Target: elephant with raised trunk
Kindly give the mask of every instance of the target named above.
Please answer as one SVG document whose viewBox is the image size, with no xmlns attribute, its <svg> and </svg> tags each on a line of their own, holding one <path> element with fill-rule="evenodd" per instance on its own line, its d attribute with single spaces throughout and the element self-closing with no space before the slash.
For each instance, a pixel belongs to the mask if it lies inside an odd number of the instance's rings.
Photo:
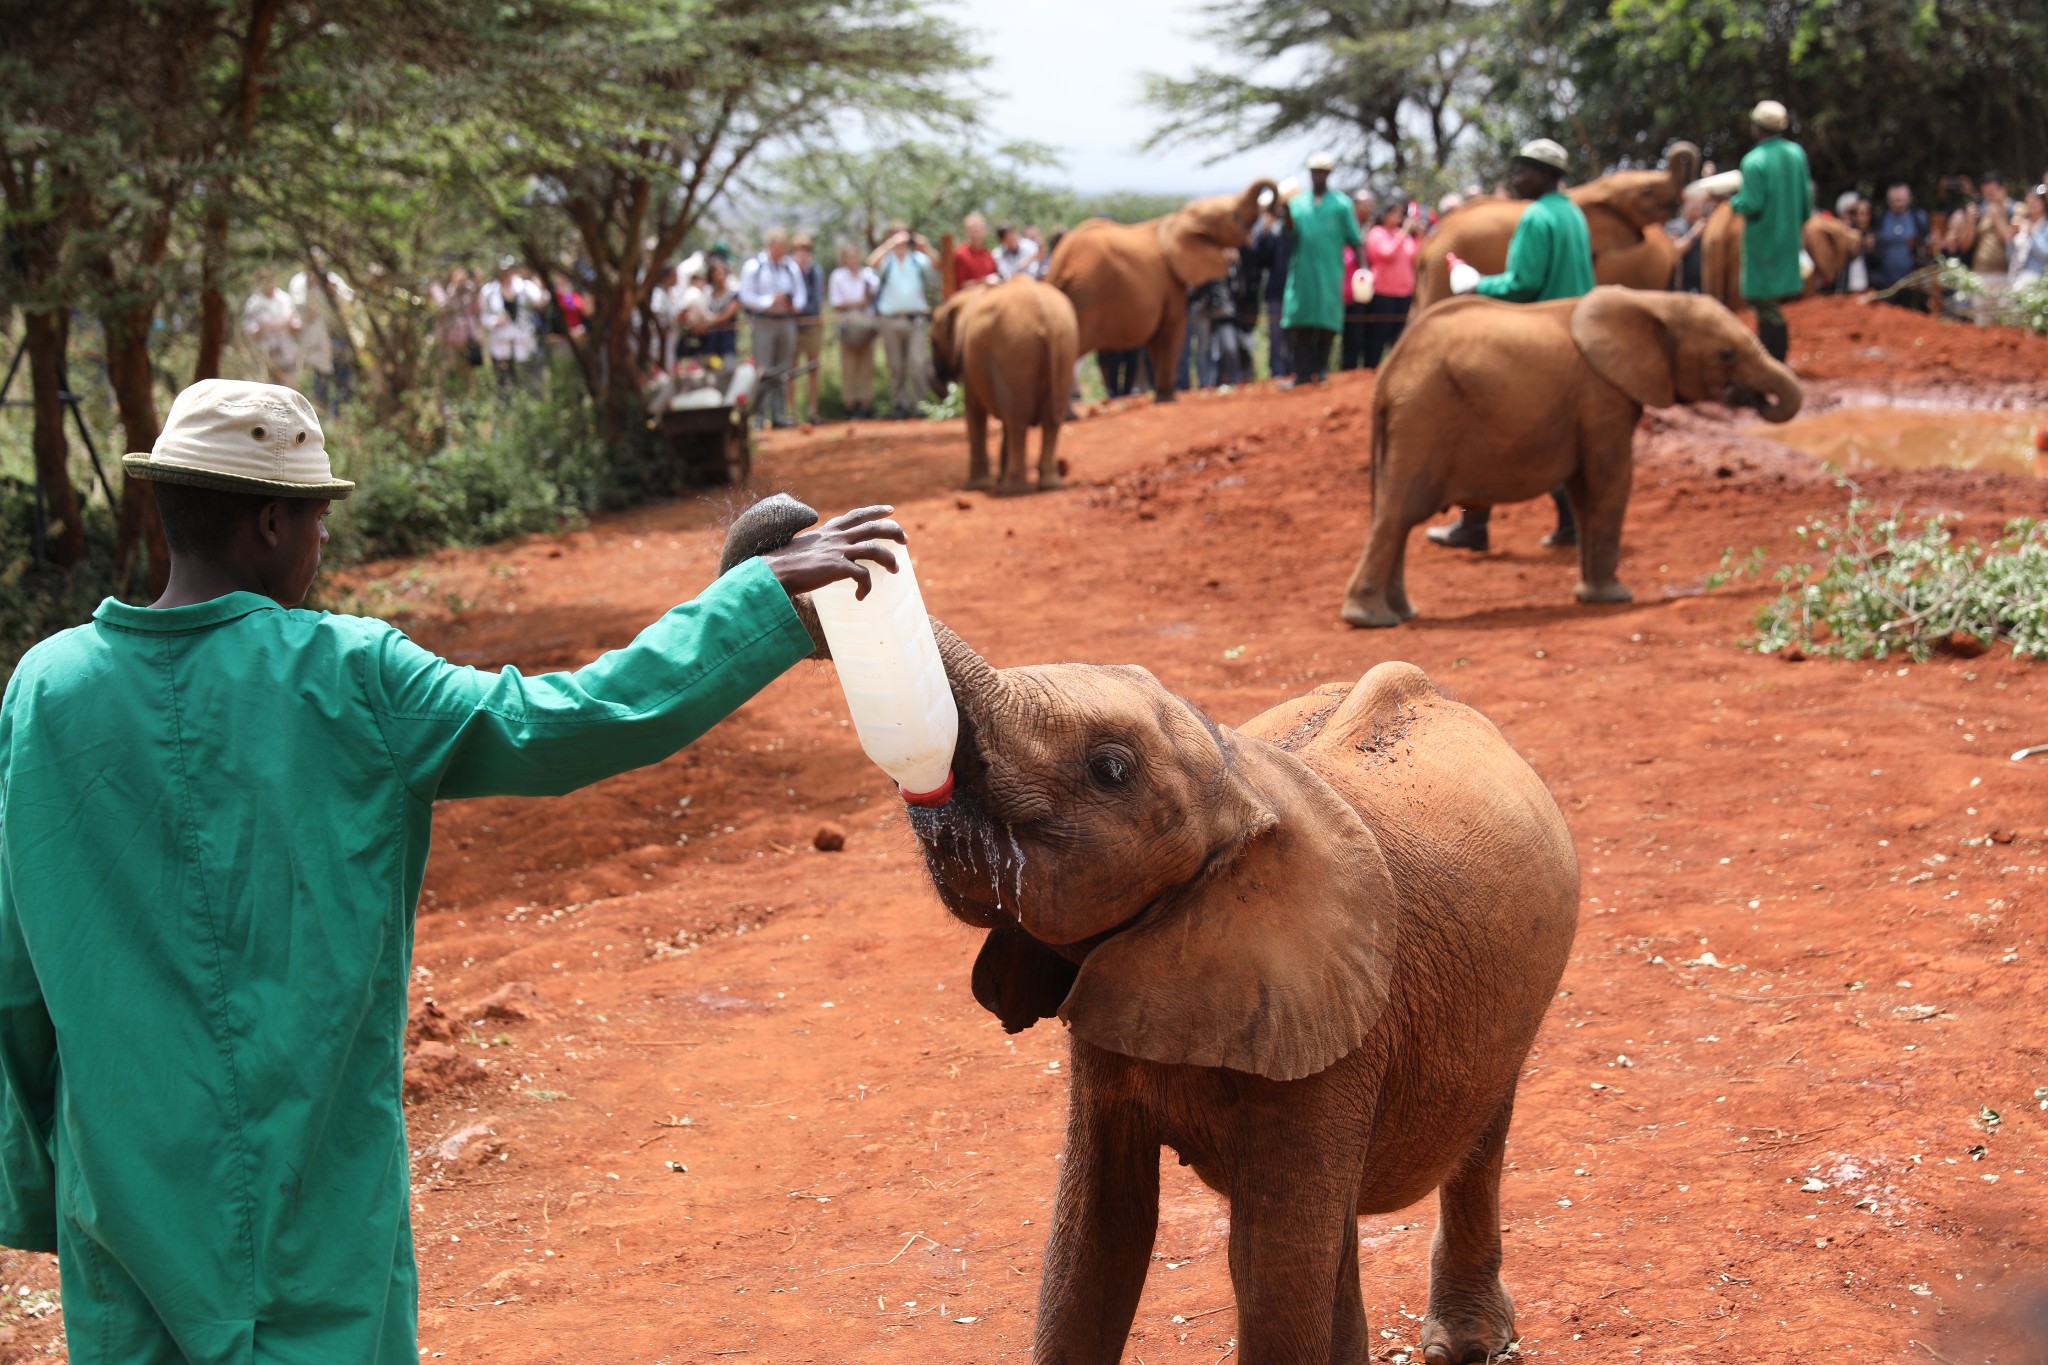
<svg viewBox="0 0 2048 1365">
<path fill-rule="evenodd" d="M 1489 1360 L 1515 1338 L 1512 1301 L 1502 1281 L 1499 1184 L 1517 1077 L 1570 953 L 1580 883 L 1571 835 L 1545 786 L 1480 713 L 1444 698 L 1420 669 L 1398 662 L 1283 704 L 1236 730 L 1216 724 L 1141 668 L 1063 665 L 995 670 L 940 626 L 940 648 L 963 720 L 953 800 L 910 816 L 941 899 L 956 917 L 988 933 L 972 973 L 975 997 L 1013 1032 L 1055 1015 L 1070 1026 L 1071 1086 L 1067 1137 L 1042 1277 L 1034 1361 L 1094 1365 L 1118 1362 L 1147 1276 L 1158 1216 L 1160 1148 L 1169 1147 L 1230 1204 L 1229 1257 L 1244 1365 L 1366 1365 L 1370 1342 L 1360 1289 L 1357 1215 L 1395 1212 L 1437 1191 L 1441 1213 L 1420 1357 L 1433 1365 Z"/>
<path fill-rule="evenodd" d="M 1078 351 L 1147 349 L 1160 402 L 1173 400 L 1179 356 L 1185 333 L 1187 292 L 1193 287 L 1222 277 L 1227 271 L 1226 249 L 1242 247 L 1259 218 L 1261 193 L 1278 191 L 1271 180 L 1258 180 L 1239 195 L 1223 195 L 1196 200 L 1162 217 L 1130 225 L 1092 218 L 1066 233 L 1052 253 L 1045 278 L 1071 299 L 1078 319 Z"/>
<path fill-rule="evenodd" d="M 1699 173 L 1700 153 L 1692 143 L 1680 141 L 1667 149 L 1664 169 L 1617 171 L 1569 188 L 1565 193 L 1587 216 L 1596 282 L 1642 289 L 1669 289 L 1679 257 L 1663 226 L 1679 212 L 1682 189 Z M 1454 254 L 1487 275 L 1505 270 L 1508 246 L 1527 204 L 1492 196 L 1471 200 L 1446 214 L 1427 239 L 1420 254 L 1414 310 L 1419 312 L 1450 298 L 1448 254 Z"/>
<path fill-rule="evenodd" d="M 1372 407 L 1372 506 L 1369 539 L 1347 590 L 1341 616 L 1355 627 L 1395 626 L 1417 614 L 1405 590 L 1405 552 L 1411 529 L 1452 504 L 1492 504 L 1527 500 L 1563 484 L 1580 523 L 1578 600 L 1589 603 L 1629 601 L 1632 594 L 1617 578 L 1623 524 L 1632 483 L 1634 434 L 1643 409 L 1704 400 L 1755 409 L 1772 422 L 1788 421 L 1801 407 L 1802 389 L 1791 371 L 1768 356 L 1755 336 L 1721 304 L 1703 296 L 1601 286 L 1580 299 L 1523 305 L 1476 297 L 1453 299 L 1413 322 L 1380 372 Z"/>
</svg>

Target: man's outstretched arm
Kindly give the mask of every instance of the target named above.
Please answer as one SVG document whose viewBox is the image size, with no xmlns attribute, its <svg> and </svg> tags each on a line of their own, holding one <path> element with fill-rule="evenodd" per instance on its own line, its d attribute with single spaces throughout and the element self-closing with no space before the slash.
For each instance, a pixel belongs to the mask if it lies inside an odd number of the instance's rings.
<svg viewBox="0 0 2048 1365">
<path fill-rule="evenodd" d="M 366 683 L 386 741 L 408 787 L 424 801 L 479 795 L 557 795 L 623 771 L 660 761 L 694 740 L 816 648 L 792 598 L 849 578 L 864 597 L 875 565 L 896 567 L 890 545 L 905 541 L 887 506 L 855 511 L 729 569 L 700 596 L 671 610 L 625 646 L 578 670 L 525 677 L 515 669 L 487 672 L 451 664 L 392 631 L 381 642 Z"/>
</svg>

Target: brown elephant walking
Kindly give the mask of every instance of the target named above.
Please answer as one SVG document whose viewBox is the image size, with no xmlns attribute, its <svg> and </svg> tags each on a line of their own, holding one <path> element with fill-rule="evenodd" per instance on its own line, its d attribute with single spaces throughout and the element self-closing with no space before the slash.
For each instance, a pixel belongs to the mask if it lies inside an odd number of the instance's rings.
<svg viewBox="0 0 2048 1365">
<path fill-rule="evenodd" d="M 1130 225 L 1092 218 L 1066 233 L 1050 256 L 1045 279 L 1071 299 L 1079 322 L 1079 353 L 1145 348 L 1150 356 L 1158 401 L 1173 400 L 1186 324 L 1186 300 L 1189 289 L 1222 277 L 1228 271 L 1225 249 L 1241 247 L 1258 221 L 1260 193 L 1278 190 L 1270 180 L 1258 180 L 1241 195 L 1223 195 L 1196 200 L 1162 217 Z"/>
<path fill-rule="evenodd" d="M 1794 373 L 1769 357 L 1753 334 L 1727 308 L 1705 296 L 1599 287 L 1581 299 L 1520 306 L 1472 296 L 1445 302 L 1413 322 L 1381 371 L 1373 397 L 1371 530 L 1348 588 L 1341 616 L 1355 627 L 1395 626 L 1416 614 L 1405 587 L 1405 548 L 1412 528 L 1452 504 L 1513 502 L 1535 497 L 1562 483 L 1580 523 L 1580 602 L 1619 602 L 1632 597 L 1617 577 L 1622 531 L 1631 486 L 1633 436 L 1643 408 L 1704 400 L 1754 408 L 1774 423 L 1788 420 L 1798 412 L 1803 394 Z"/>
<path fill-rule="evenodd" d="M 1487 1360 L 1515 1338 L 1511 1297 L 1502 1282 L 1499 1183 L 1517 1076 L 1566 963 L 1576 924 L 1580 880 L 1572 839 L 1546 787 L 1481 714 L 1444 698 L 1419 668 L 1384 662 L 1353 687 L 1323 687 L 1233 730 L 1215 724 L 1141 668 L 1063 665 L 995 671 L 941 626 L 939 642 L 963 721 L 952 802 L 911 816 L 941 898 L 954 916 L 989 932 L 972 974 L 975 996 L 1014 1032 L 1055 1014 L 1072 1028 L 1069 1126 L 1041 1286 L 1034 1361 L 1110 1365 L 1120 1359 L 1150 1262 L 1158 1215 L 1160 1147 L 1170 1147 L 1230 1203 L 1229 1261 L 1244 1365 L 1366 1365 L 1369 1343 L 1359 1276 L 1358 1214 L 1395 1212 L 1436 1191 L 1441 1209 L 1422 1344 L 1430 1365 Z"/>
<path fill-rule="evenodd" d="M 1678 213 L 1683 187 L 1697 176 L 1701 162 L 1698 149 L 1689 142 L 1676 142 L 1666 151 L 1666 169 L 1618 171 L 1569 188 L 1565 193 L 1587 216 L 1597 282 L 1641 289 L 1668 289 L 1679 258 L 1663 225 Z M 1453 253 L 1487 275 L 1505 270 L 1508 246 L 1527 203 L 1488 196 L 1465 203 L 1445 216 L 1425 241 L 1419 260 L 1416 294 L 1412 310 L 1417 313 L 1451 297 L 1447 256 Z"/>
<path fill-rule="evenodd" d="M 1042 432 L 1037 488 L 1047 491 L 1062 486 L 1056 448 L 1078 354 L 1076 314 L 1066 295 L 1051 286 L 1021 275 L 999 285 L 969 285 L 958 290 L 934 312 L 930 336 L 935 372 L 942 386 L 959 381 L 964 390 L 969 451 L 968 489 L 995 489 L 1004 495 L 1029 492 L 1027 439 L 1032 425 Z M 988 449 L 988 420 L 993 415 L 1002 425 L 1001 483 L 992 482 Z"/>
<path fill-rule="evenodd" d="M 1746 221 L 1724 202 L 1714 210 L 1700 239 L 1702 291 L 1738 313 L 1750 307 L 1741 290 L 1741 260 Z M 1802 224 L 1802 248 L 1814 267 L 1804 280 L 1804 296 L 1810 296 L 1832 285 L 1862 246 L 1861 234 L 1836 217 L 1815 212 Z"/>
</svg>

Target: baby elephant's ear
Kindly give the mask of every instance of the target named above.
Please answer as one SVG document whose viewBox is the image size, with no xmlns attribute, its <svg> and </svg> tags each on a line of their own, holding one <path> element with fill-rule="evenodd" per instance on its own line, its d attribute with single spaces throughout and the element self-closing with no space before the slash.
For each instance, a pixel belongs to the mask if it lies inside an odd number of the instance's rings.
<svg viewBox="0 0 2048 1365">
<path fill-rule="evenodd" d="M 1033 1026 L 1039 1019 L 1056 1017 L 1079 971 L 1075 963 L 1020 929 L 1006 925 L 990 930 L 972 970 L 972 990 L 976 1000 L 1003 1023 L 1006 1032 L 1015 1034 Z"/>
<path fill-rule="evenodd" d="M 1393 885 L 1378 842 L 1353 809 L 1301 761 L 1265 743 L 1239 737 L 1233 741 L 1232 774 L 1255 817 L 1242 844 L 1191 885 L 1091 951 L 1060 1013 L 1079 1037 L 1106 1050 L 1161 1063 L 1231 1068 L 1282 1081 L 1316 1074 L 1359 1047 L 1387 1004 L 1397 916 Z"/>
</svg>

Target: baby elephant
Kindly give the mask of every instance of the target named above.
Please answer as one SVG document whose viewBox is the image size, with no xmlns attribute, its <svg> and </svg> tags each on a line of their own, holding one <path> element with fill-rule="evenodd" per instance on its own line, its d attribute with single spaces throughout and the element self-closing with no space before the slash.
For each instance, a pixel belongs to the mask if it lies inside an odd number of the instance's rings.
<svg viewBox="0 0 2048 1365">
<path fill-rule="evenodd" d="M 1794 373 L 1770 358 L 1754 335 L 1721 304 L 1703 296 L 1602 287 L 1579 299 L 1527 305 L 1470 297 L 1438 304 L 1417 318 L 1380 370 L 1373 397 L 1371 526 L 1369 540 L 1347 589 L 1341 617 L 1356 627 L 1394 626 L 1416 614 L 1405 590 L 1405 548 L 1412 528 L 1451 504 L 1487 504 L 1529 499 L 1564 484 L 1581 523 L 1579 601 L 1626 602 L 1632 594 L 1617 580 L 1623 523 L 1632 484 L 1632 441 L 1643 408 L 1706 400 L 1751 407 L 1778 423 L 1798 412 L 1803 394 Z"/>
<path fill-rule="evenodd" d="M 1038 489 L 1049 490 L 1062 486 L 1056 450 L 1059 428 L 1067 410 L 1077 352 L 1077 323 L 1073 305 L 1061 291 L 1023 275 L 999 285 L 968 285 L 956 291 L 933 315 L 930 338 L 936 373 L 942 384 L 960 382 L 964 388 L 969 448 L 969 489 L 994 489 L 1003 495 L 1029 492 L 1026 443 L 1029 427 L 1041 427 Z M 1001 484 L 992 483 L 987 444 L 988 420 L 992 416 L 1002 423 Z"/>
<path fill-rule="evenodd" d="M 1365 1365 L 1370 1345 L 1359 1277 L 1357 1215 L 1395 1212 L 1438 1190 L 1440 1211 L 1421 1346 L 1430 1365 L 1486 1360 L 1516 1337 L 1502 1266 L 1499 1184 L 1517 1077 L 1564 968 L 1575 931 L 1580 880 L 1571 836 L 1546 787 L 1481 714 L 1445 698 L 1415 666 L 1384 662 L 1351 687 L 1327 687 L 1271 710 L 1238 731 L 1217 725 L 1141 668 L 1071 665 L 994 670 L 941 626 L 940 645 L 963 721 L 952 802 L 911 816 L 940 896 L 953 915 L 988 932 L 972 974 L 975 997 L 1014 1032 L 1055 1014 L 1071 1027 L 1071 1109 L 1039 1300 L 1035 1361 L 1095 1365 L 1118 1362 L 1142 1291 L 1156 1231 L 1162 1144 L 1231 1202 L 1229 1253 L 1243 1365 Z"/>
</svg>

